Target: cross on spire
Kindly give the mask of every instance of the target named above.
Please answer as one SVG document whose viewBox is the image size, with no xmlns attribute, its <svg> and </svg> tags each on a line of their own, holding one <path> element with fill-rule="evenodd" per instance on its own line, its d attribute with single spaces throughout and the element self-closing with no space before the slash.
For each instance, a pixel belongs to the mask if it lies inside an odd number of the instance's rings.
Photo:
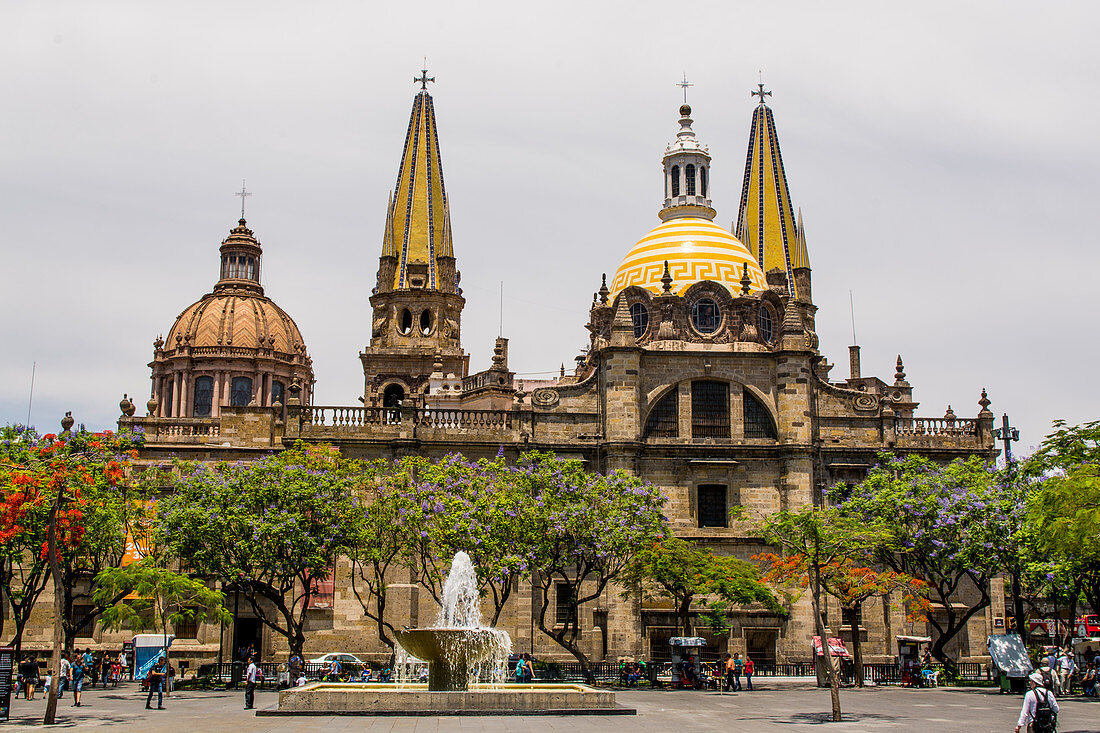
<svg viewBox="0 0 1100 733">
<path fill-rule="evenodd" d="M 684 99 L 684 104 L 688 103 L 687 102 L 687 88 L 695 85 L 689 82 L 686 77 L 686 71 L 683 76 L 682 81 L 676 83 L 676 85 L 682 87 L 683 91 Z"/>
<path fill-rule="evenodd" d="M 771 91 L 766 91 L 762 82 L 757 85 L 758 89 L 750 92 L 750 96 L 759 96 L 760 99 L 759 104 L 765 104 L 765 96 L 769 96 L 773 95 Z"/>
<path fill-rule="evenodd" d="M 427 69 L 422 69 L 422 73 L 420 77 L 414 77 L 414 83 L 421 83 L 421 90 L 426 90 L 428 82 L 435 82 L 435 77 L 427 77 Z"/>
<path fill-rule="evenodd" d="M 235 193 L 234 195 L 241 197 L 241 219 L 243 220 L 245 217 L 245 198 L 253 195 L 252 193 L 247 191 L 245 187 L 245 179 L 242 179 L 242 187 L 241 191 Z"/>
</svg>

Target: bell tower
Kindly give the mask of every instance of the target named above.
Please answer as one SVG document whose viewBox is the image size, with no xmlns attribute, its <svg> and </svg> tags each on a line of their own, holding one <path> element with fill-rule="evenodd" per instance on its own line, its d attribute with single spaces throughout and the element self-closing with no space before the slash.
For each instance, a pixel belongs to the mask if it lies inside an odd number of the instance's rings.
<svg viewBox="0 0 1100 733">
<path fill-rule="evenodd" d="M 427 389 L 430 376 L 441 364 L 443 374 L 462 377 L 467 375 L 468 359 L 460 344 L 461 315 L 464 305 L 453 248 L 449 207 L 444 182 L 433 101 L 426 84 L 435 80 L 424 71 L 415 81 L 422 87 L 415 96 L 394 191 L 389 196 L 384 234 L 376 285 L 369 300 L 373 311 L 370 344 L 360 354 L 365 376 L 364 405 L 393 406 L 416 403 L 415 398 Z"/>
</svg>

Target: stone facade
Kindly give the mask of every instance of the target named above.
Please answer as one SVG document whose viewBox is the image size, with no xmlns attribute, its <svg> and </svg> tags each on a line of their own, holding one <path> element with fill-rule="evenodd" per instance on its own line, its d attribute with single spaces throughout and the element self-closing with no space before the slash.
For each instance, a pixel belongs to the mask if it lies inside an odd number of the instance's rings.
<svg viewBox="0 0 1100 733">
<path fill-rule="evenodd" d="M 301 442 L 331 442 L 353 458 L 394 458 L 415 453 L 436 459 L 457 451 L 472 459 L 539 449 L 582 460 L 594 471 L 628 470 L 660 488 L 667 499 L 666 513 L 675 533 L 716 553 L 748 558 L 767 549 L 754 531 L 757 520 L 777 510 L 812 505 L 834 483 L 860 480 L 882 451 L 923 454 L 944 462 L 974 454 L 994 458 L 993 417 L 983 390 L 976 416 L 921 418 L 900 357 L 892 382 L 860 374 L 858 346 L 849 351 L 850 377 L 832 381 L 831 366 L 819 349 L 804 231 L 791 208 L 780 158 L 769 168 L 778 196 L 743 195 L 743 201 L 780 201 L 775 222 L 765 221 L 765 204 L 746 226 L 754 232 L 752 254 L 728 231 L 717 237 L 705 181 L 711 158 L 695 139 L 685 105 L 674 153 L 665 159 L 666 206 L 652 234 L 677 255 L 675 268 L 653 254 L 621 269 L 611 292 L 605 282 L 594 296 L 587 326 L 591 344 L 572 372 L 551 380 L 517 381 L 508 366 L 508 341 L 498 338 L 489 370 L 470 375 L 460 340 L 462 298 L 441 171 L 416 172 L 418 159 L 439 160 L 431 96 L 417 94 L 397 188 L 390 200 L 376 286 L 371 297 L 370 341 L 360 355 L 365 377 L 361 406 L 310 405 L 307 374 L 291 386 L 286 404 L 221 405 L 217 414 L 203 419 L 165 413 L 151 402 L 149 417 L 121 416 L 119 429 L 144 431 L 147 441 L 141 459 L 247 460 Z M 581 609 L 582 645 L 592 660 L 664 656 L 676 623 L 671 605 L 624 598 L 614 586 Z M 797 601 L 788 619 L 758 607 L 735 608 L 725 632 L 696 626 L 715 652 L 742 651 L 763 662 L 808 660 L 813 629 L 807 598 Z M 378 660 L 386 655 L 351 589 L 349 565 L 337 564 L 331 599 L 311 612 L 306 652 L 347 651 Z M 859 620 L 845 619 L 832 599 L 827 608 L 830 635 L 861 634 L 867 661 L 888 660 L 897 653 L 894 635 L 929 633 L 906 622 L 897 602 L 871 600 Z M 500 626 L 511 634 L 516 650 L 545 658 L 563 657 L 563 650 L 535 629 L 536 598 L 529 585 L 521 584 L 504 610 Z M 396 624 L 426 625 L 437 615 L 434 603 L 410 575 L 389 590 Z M 992 628 L 996 607 L 976 616 L 954 650 L 963 660 L 984 654 L 984 634 Z M 256 622 L 242 606 L 218 648 L 229 650 L 256 633 Z M 781 244 L 789 265 L 764 272 L 761 264 L 774 258 L 768 232 L 790 231 Z M 704 247 L 674 237 L 699 236 L 736 267 L 713 267 Z M 264 656 L 285 654 L 286 646 L 267 629 L 261 630 Z M 194 646 L 212 657 L 218 631 L 203 629 Z M 771 116 L 757 110 L 773 153 L 778 154 Z M 689 202 L 688 176 L 702 188 Z M 670 175 L 686 188 L 674 197 Z M 643 240 L 631 255 L 651 246 Z"/>
</svg>

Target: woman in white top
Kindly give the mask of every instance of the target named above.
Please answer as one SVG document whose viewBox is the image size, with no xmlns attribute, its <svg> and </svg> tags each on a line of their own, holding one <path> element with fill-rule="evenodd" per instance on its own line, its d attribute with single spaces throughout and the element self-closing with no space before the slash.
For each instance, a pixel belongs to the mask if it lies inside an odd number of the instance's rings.
<svg viewBox="0 0 1100 733">
<path fill-rule="evenodd" d="M 1043 700 L 1051 709 L 1056 719 L 1059 708 L 1054 693 L 1045 688 L 1042 674 L 1034 671 L 1029 677 L 1030 689 L 1025 695 L 1019 719 L 1015 729 L 1016 733 L 1031 730 L 1043 730 L 1038 728 L 1030 728 L 1029 725 L 1036 721 L 1039 701 Z"/>
</svg>

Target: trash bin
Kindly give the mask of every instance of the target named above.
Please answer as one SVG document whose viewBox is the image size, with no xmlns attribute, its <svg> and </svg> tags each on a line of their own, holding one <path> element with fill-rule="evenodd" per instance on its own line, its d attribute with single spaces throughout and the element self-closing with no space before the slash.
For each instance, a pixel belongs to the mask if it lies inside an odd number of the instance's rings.
<svg viewBox="0 0 1100 733">
<path fill-rule="evenodd" d="M 235 689 L 237 688 L 244 677 L 244 664 L 240 660 L 232 662 L 231 673 L 230 686 Z"/>
</svg>

